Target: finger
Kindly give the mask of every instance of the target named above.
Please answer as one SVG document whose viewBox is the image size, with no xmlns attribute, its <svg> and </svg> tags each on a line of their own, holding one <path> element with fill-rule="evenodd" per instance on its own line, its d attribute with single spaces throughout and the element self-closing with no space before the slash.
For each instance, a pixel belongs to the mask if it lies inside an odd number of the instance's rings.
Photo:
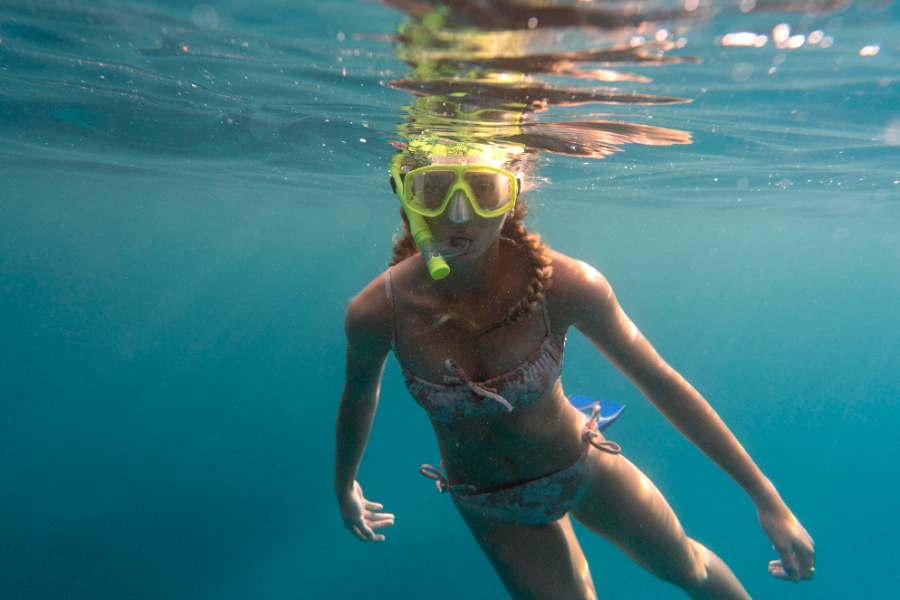
<svg viewBox="0 0 900 600">
<path fill-rule="evenodd" d="M 798 560 L 799 570 L 800 576 L 804 579 L 808 579 L 812 578 L 814 571 L 814 554 L 810 549 L 802 547 L 798 547 L 794 554 Z"/>
<path fill-rule="evenodd" d="M 366 503 L 366 509 L 371 510 L 379 510 L 384 508 L 383 504 L 367 500 Z"/>
<path fill-rule="evenodd" d="M 352 526 L 353 532 L 356 536 L 356 537 L 362 541 L 369 541 L 367 537 L 365 535 L 362 530 L 358 525 L 355 524 Z"/>
<path fill-rule="evenodd" d="M 378 529 L 395 525 L 393 519 L 390 520 L 385 520 L 374 522 L 370 522 L 369 525 L 372 530 Z"/>
<path fill-rule="evenodd" d="M 781 580 L 790 582 L 794 582 L 792 578 L 779 567 L 775 569 L 770 569 L 770 574 L 776 578 Z"/>
<path fill-rule="evenodd" d="M 792 578 L 799 580 L 801 575 L 800 565 L 796 553 L 792 551 L 789 551 L 786 557 L 787 560 L 782 563 L 784 565 L 785 569 Z"/>
<path fill-rule="evenodd" d="M 770 561 L 768 569 L 769 573 L 776 578 L 788 581 L 795 581 L 787 573 L 784 569 L 780 560 L 774 560 Z"/>
<path fill-rule="evenodd" d="M 781 565 L 785 572 L 793 579 L 799 579 L 800 575 L 800 569 L 796 555 L 790 546 L 783 546 L 781 547 L 776 547 L 776 550 L 780 556 L 781 560 Z"/>
<path fill-rule="evenodd" d="M 361 531 L 365 534 L 369 541 L 384 541 L 384 535 L 376 534 L 370 526 L 363 521 L 363 522 L 360 526 Z"/>
<path fill-rule="evenodd" d="M 374 534 L 370 528 L 363 522 L 358 522 L 353 525 L 359 536 L 365 541 L 370 541 Z"/>
<path fill-rule="evenodd" d="M 389 519 L 392 520 L 396 517 L 391 513 L 368 513 L 366 516 L 367 519 L 371 521 L 377 521 Z"/>
<path fill-rule="evenodd" d="M 815 556 L 815 544 L 812 538 L 807 537 L 806 539 L 796 544 L 798 551 L 807 555 L 811 556 Z"/>
</svg>

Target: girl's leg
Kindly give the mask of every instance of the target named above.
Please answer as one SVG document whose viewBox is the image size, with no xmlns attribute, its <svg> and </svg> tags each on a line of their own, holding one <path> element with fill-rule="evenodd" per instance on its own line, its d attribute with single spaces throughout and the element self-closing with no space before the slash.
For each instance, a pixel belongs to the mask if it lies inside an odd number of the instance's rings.
<svg viewBox="0 0 900 600">
<path fill-rule="evenodd" d="M 547 525 L 523 525 L 486 518 L 467 511 L 459 511 L 473 535 L 492 565 L 511 596 L 515 600 L 596 600 L 596 594 L 587 563 L 568 516 Z"/>
<path fill-rule="evenodd" d="M 658 577 L 682 588 L 693 599 L 733 599 L 748 600 L 750 596 L 724 562 L 700 543 L 686 536 L 676 516 L 662 494 L 644 474 L 621 454 L 617 455 L 592 450 L 588 460 L 588 472 L 584 485 L 584 491 L 572 511 L 577 520 L 622 548 L 633 560 Z"/>
</svg>

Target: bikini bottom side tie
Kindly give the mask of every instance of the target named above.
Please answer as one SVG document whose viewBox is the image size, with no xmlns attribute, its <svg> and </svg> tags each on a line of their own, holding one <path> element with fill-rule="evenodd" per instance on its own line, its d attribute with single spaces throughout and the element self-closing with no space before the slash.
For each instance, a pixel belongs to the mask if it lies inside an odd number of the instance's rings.
<svg viewBox="0 0 900 600">
<path fill-rule="evenodd" d="M 589 420 L 586 424 L 583 434 L 583 439 L 587 441 L 597 449 L 612 454 L 621 454 L 622 450 L 620 445 L 610 440 L 598 439 L 602 437 L 597 427 L 597 424 L 600 416 L 601 406 L 599 402 L 595 402 L 592 408 L 592 414 Z"/>
</svg>

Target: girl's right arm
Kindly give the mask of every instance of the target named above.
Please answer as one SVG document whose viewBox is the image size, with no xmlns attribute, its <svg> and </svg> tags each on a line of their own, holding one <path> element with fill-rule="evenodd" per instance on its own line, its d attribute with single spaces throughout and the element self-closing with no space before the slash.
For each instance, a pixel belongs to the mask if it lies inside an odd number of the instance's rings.
<svg viewBox="0 0 900 600">
<path fill-rule="evenodd" d="M 383 541 L 385 536 L 375 534 L 374 529 L 393 525 L 393 514 L 376 512 L 384 507 L 380 504 L 366 500 L 356 477 L 371 428 L 377 406 L 382 372 L 390 345 L 391 328 L 390 319 L 390 308 L 378 277 L 351 301 L 346 313 L 345 328 L 347 341 L 345 385 L 337 417 L 336 436 L 335 490 L 340 506 L 343 521 L 348 530 L 363 541 Z"/>
</svg>

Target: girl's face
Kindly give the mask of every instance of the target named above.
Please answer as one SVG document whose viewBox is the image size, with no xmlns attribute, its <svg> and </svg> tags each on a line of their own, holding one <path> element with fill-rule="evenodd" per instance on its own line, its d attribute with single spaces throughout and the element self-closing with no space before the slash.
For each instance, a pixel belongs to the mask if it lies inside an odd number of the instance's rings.
<svg viewBox="0 0 900 600">
<path fill-rule="evenodd" d="M 509 212 L 496 217 L 482 217 L 476 213 L 469 199 L 462 190 L 456 190 L 443 214 L 425 219 L 437 245 L 446 249 L 446 260 L 474 261 L 481 257 L 499 238 L 503 225 L 510 214 Z M 450 157 L 436 157 L 431 164 L 467 164 L 472 160 Z M 476 164 L 490 164 L 477 159 Z M 491 166 L 502 168 L 503 164 L 491 164 Z"/>
</svg>

